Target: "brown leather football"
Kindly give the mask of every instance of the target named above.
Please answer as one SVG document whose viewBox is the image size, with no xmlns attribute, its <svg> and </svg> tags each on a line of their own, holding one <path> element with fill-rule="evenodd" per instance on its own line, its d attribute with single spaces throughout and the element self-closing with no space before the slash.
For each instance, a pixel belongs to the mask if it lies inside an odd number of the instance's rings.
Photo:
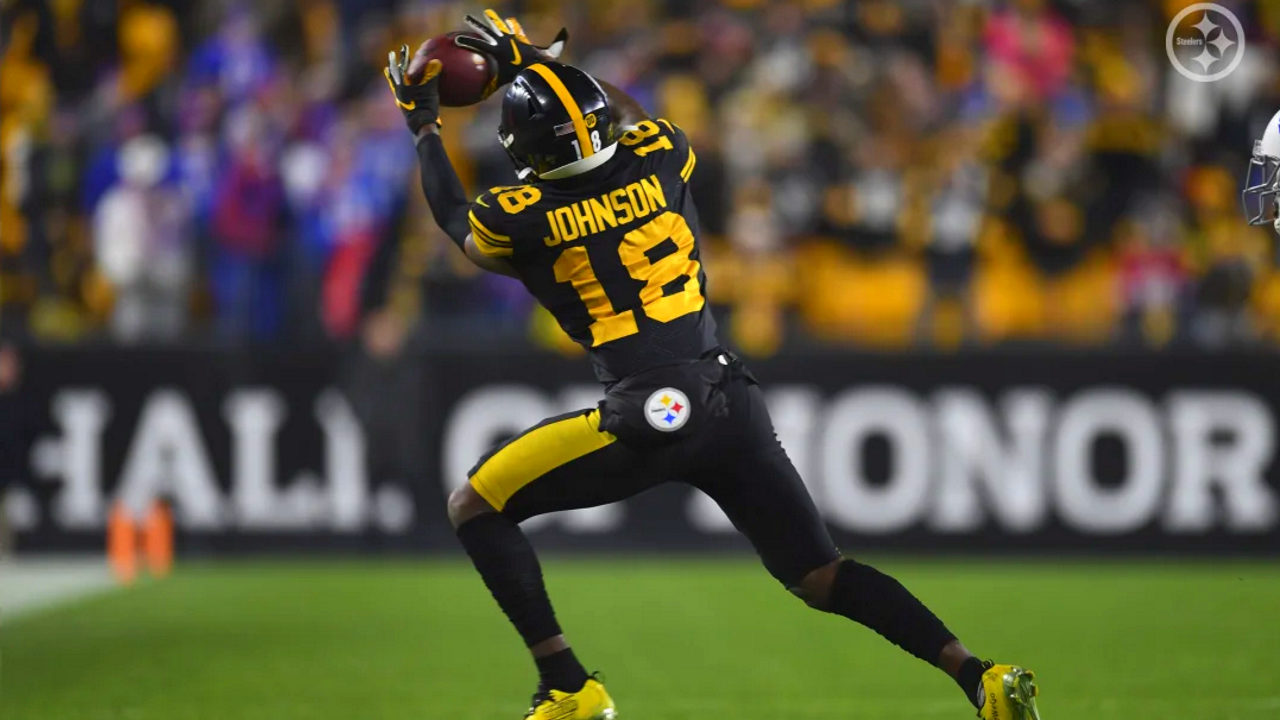
<svg viewBox="0 0 1280 720">
<path fill-rule="evenodd" d="M 439 59 L 443 65 L 439 85 L 440 98 L 442 106 L 459 107 L 475 104 L 483 99 L 485 90 L 496 74 L 496 64 L 492 58 L 458 46 L 452 40 L 463 33 L 453 32 L 425 40 L 411 59 L 407 79 L 411 82 L 417 82 L 421 76 L 427 63 L 433 59 Z"/>
</svg>

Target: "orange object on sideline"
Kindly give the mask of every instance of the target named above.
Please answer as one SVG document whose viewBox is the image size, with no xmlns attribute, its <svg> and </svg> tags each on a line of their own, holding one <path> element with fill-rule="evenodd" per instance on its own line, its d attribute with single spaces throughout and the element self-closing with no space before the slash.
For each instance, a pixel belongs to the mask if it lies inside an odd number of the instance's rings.
<svg viewBox="0 0 1280 720">
<path fill-rule="evenodd" d="M 172 514 L 167 504 L 158 500 L 153 505 L 145 521 L 143 532 L 143 550 L 149 572 L 156 577 L 165 577 L 172 569 L 174 554 L 173 529 Z"/>
<path fill-rule="evenodd" d="M 130 584 L 135 581 L 138 573 L 137 530 L 133 519 L 122 503 L 118 503 L 113 506 L 108 519 L 107 544 L 108 562 L 117 580 L 124 584 Z"/>
</svg>

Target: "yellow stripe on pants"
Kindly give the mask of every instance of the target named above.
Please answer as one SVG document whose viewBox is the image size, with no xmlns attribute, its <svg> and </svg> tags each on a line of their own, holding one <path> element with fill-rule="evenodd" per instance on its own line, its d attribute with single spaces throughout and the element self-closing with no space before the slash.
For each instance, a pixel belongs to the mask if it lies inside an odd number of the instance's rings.
<svg viewBox="0 0 1280 720">
<path fill-rule="evenodd" d="M 497 510 L 502 510 L 513 495 L 523 487 L 556 468 L 607 446 L 616 440 L 615 436 L 599 429 L 599 409 L 531 429 L 510 442 L 481 464 L 469 479 L 472 487 Z"/>
</svg>

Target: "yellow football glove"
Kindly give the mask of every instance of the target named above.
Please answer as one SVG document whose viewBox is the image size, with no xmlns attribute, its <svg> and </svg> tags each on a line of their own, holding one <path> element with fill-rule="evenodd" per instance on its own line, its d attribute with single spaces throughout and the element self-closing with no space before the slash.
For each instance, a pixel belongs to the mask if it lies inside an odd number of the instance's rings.
<svg viewBox="0 0 1280 720">
<path fill-rule="evenodd" d="M 388 66 L 383 71 L 398 106 L 404 114 L 410 130 L 416 136 L 422 128 L 429 124 L 440 125 L 439 111 L 440 105 L 438 83 L 438 78 L 442 69 L 442 63 L 435 59 L 428 62 L 418 83 L 411 83 L 408 79 L 408 69 L 410 58 L 407 45 L 402 45 L 398 55 L 393 51 L 388 53 Z"/>
<path fill-rule="evenodd" d="M 530 65 L 559 58 L 568 39 L 567 29 L 562 28 L 548 46 L 542 47 L 534 46 L 526 35 L 520 23 L 513 17 L 503 20 L 492 8 L 484 11 L 484 20 L 467 14 L 466 21 L 476 32 L 476 36 L 458 35 L 453 42 L 460 47 L 493 57 L 497 62 L 498 70 L 494 80 L 485 91 L 486 97 L 498 88 L 510 83 L 521 70 Z"/>
</svg>

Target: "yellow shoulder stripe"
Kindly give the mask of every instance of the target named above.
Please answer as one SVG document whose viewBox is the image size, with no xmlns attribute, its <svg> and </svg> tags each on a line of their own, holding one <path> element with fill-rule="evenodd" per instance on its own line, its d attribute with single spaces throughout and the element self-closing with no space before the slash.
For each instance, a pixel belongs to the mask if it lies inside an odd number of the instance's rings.
<svg viewBox="0 0 1280 720">
<path fill-rule="evenodd" d="M 503 235 L 495 232 L 487 228 L 478 218 L 473 210 L 469 212 L 469 219 L 471 226 L 485 236 L 496 244 L 503 244 L 510 245 L 511 241 L 510 236 Z"/>
<path fill-rule="evenodd" d="M 471 237 L 477 249 L 484 255 L 488 257 L 505 257 L 513 255 L 513 249 L 508 247 L 494 246 L 484 239 L 482 235 L 475 233 L 474 228 Z"/>
<path fill-rule="evenodd" d="M 684 166 L 680 172 L 681 178 L 687 183 L 696 165 L 696 156 L 691 146 L 689 149 L 689 156 Z"/>
<path fill-rule="evenodd" d="M 492 232 L 479 221 L 474 211 L 469 211 L 469 222 L 473 238 L 478 249 L 487 256 L 511 255 L 513 251 L 510 237 Z"/>
<path fill-rule="evenodd" d="M 590 157 L 595 153 L 589 137 L 583 113 L 563 82 L 545 64 L 539 63 L 530 66 L 526 69 L 532 70 L 541 76 L 553 90 L 569 114 L 575 129 L 582 158 Z"/>
</svg>

